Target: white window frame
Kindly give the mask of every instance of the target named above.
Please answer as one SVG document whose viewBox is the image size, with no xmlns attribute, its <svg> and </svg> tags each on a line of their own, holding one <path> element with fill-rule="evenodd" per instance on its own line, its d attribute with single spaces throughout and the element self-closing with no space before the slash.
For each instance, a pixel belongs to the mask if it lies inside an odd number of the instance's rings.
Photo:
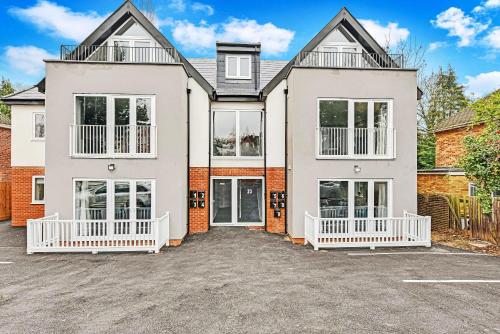
<svg viewBox="0 0 500 334">
<path fill-rule="evenodd" d="M 106 94 L 81 93 L 77 94 L 74 94 L 73 99 L 74 106 L 73 115 L 73 125 L 76 126 L 77 122 L 76 116 L 77 112 L 77 97 L 106 97 L 106 127 L 114 130 L 107 135 L 107 142 L 108 152 L 105 154 L 74 154 L 70 149 L 70 156 L 78 158 L 130 158 L 151 159 L 157 157 L 157 140 L 156 109 L 156 95 L 151 95 L 143 94 L 139 95 L 121 94 Z M 132 145 L 136 137 L 132 132 L 130 142 L 131 148 L 129 153 L 114 153 L 114 142 L 115 110 L 114 110 L 116 98 L 128 98 L 130 101 L 130 116 L 129 125 L 136 125 L 136 119 L 137 113 L 136 104 L 136 100 L 140 98 L 151 98 L 151 137 L 151 149 L 151 153 L 134 153 L 136 145 Z M 73 139 L 70 135 L 70 148 L 72 144 Z"/>
<path fill-rule="evenodd" d="M 45 202 L 45 176 L 43 175 L 36 175 L 32 176 L 32 200 L 31 204 L 44 204 Z M 35 195 L 35 184 L 36 179 L 43 179 L 44 187 L 44 199 L 42 200 L 36 200 Z"/>
<path fill-rule="evenodd" d="M 263 160 L 264 148 L 265 143 L 264 132 L 264 114 L 262 110 L 251 109 L 247 110 L 226 110 L 216 109 L 212 111 L 212 116 L 211 137 L 211 155 L 213 159 L 218 160 L 225 160 L 229 159 L 234 160 Z M 214 141 L 215 115 L 215 114 L 219 112 L 231 112 L 235 113 L 236 131 L 236 156 L 220 156 L 214 155 L 214 151 L 213 147 Z M 240 139 L 240 112 L 256 112 L 260 113 L 261 117 L 261 156 L 241 156 Z"/>
<path fill-rule="evenodd" d="M 373 213 L 374 201 L 374 182 L 387 182 L 387 202 L 388 206 L 387 211 L 387 218 L 393 217 L 393 179 L 377 178 L 370 179 L 370 178 L 359 179 L 339 178 L 321 178 L 317 180 L 317 217 L 321 217 L 320 185 L 322 181 L 334 181 L 339 182 L 344 181 L 348 182 L 348 217 L 345 219 L 373 219 L 374 217 Z M 368 182 L 368 216 L 365 218 L 354 218 L 354 211 L 355 207 L 354 203 L 355 187 L 355 182 Z"/>
<path fill-rule="evenodd" d="M 95 182 L 105 182 L 107 187 L 106 200 L 106 220 L 101 221 L 137 221 L 136 216 L 136 210 L 132 210 L 132 208 L 136 209 L 136 184 L 139 182 L 151 182 L 151 220 L 156 219 L 156 179 L 141 178 L 139 179 L 112 179 L 90 178 L 73 178 L 73 192 L 72 196 L 73 198 L 72 203 L 73 220 L 78 220 L 76 217 L 76 183 L 80 181 Z M 116 182 L 130 182 L 130 189 L 135 189 L 129 193 L 130 195 L 130 203 L 134 203 L 130 208 L 130 215 L 128 220 L 122 219 L 114 219 L 115 207 L 115 193 L 114 186 Z M 108 191 L 112 188 L 112 192 Z"/>
<path fill-rule="evenodd" d="M 470 182 L 468 184 L 468 196 L 475 196 L 472 193 L 473 189 L 477 188 L 476 187 L 474 183 Z"/>
<path fill-rule="evenodd" d="M 316 132 L 315 151 L 316 159 L 321 160 L 325 159 L 346 160 L 350 160 L 354 159 L 359 160 L 388 160 L 396 158 L 396 132 L 393 126 L 393 99 L 387 98 L 349 98 L 337 97 L 333 98 L 325 97 L 321 97 L 317 99 L 316 126 Z M 388 122 L 387 127 L 389 130 L 388 137 L 387 155 L 375 155 L 372 153 L 374 140 L 370 137 L 368 146 L 369 154 L 365 155 L 354 154 L 354 138 L 352 134 L 352 130 L 348 132 L 348 155 L 320 155 L 320 130 L 321 126 L 320 121 L 320 105 L 321 101 L 348 101 L 348 124 L 347 129 L 354 129 L 355 125 L 354 120 L 355 112 L 354 108 L 355 102 L 363 102 L 368 103 L 368 129 L 374 129 L 374 104 L 379 102 L 388 104 Z"/>
<path fill-rule="evenodd" d="M 237 55 L 227 54 L 225 60 L 225 74 L 227 79 L 235 79 L 250 80 L 252 77 L 252 56 L 250 55 Z M 231 58 L 236 58 L 237 60 L 237 73 L 234 77 L 229 74 L 229 64 L 228 59 Z M 245 76 L 241 75 L 241 59 L 247 59 L 249 60 L 248 71 L 248 76 Z"/>
<path fill-rule="evenodd" d="M 210 208 L 210 226 L 265 226 L 266 219 L 265 212 L 266 212 L 265 207 L 265 182 L 264 177 L 260 176 L 211 176 L 210 179 L 211 184 L 210 189 L 210 205 L 212 205 Z M 263 218 L 261 223 L 249 222 L 237 222 L 237 218 L 238 198 L 237 199 L 238 181 L 241 179 L 262 180 L 262 202 L 261 213 Z M 232 223 L 213 223 L 214 215 L 214 211 L 213 207 L 214 203 L 214 192 L 213 181 L 216 179 L 224 179 L 231 180 L 231 199 L 232 219 Z"/>
<path fill-rule="evenodd" d="M 38 111 L 32 113 L 32 141 L 45 141 L 46 131 L 46 114 L 47 113 Z M 38 115 L 42 115 L 44 118 L 44 136 L 42 137 L 37 137 L 36 134 L 36 116 Z"/>
</svg>

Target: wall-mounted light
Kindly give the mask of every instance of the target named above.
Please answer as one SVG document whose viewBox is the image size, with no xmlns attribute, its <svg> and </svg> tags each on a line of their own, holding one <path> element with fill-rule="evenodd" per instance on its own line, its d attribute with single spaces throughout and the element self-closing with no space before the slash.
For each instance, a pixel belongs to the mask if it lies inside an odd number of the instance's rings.
<svg viewBox="0 0 500 334">
<path fill-rule="evenodd" d="M 358 165 L 354 165 L 354 173 L 356 173 L 356 174 L 361 172 L 361 167 Z"/>
<path fill-rule="evenodd" d="M 108 164 L 108 171 L 112 172 L 116 169 L 115 164 Z"/>
</svg>

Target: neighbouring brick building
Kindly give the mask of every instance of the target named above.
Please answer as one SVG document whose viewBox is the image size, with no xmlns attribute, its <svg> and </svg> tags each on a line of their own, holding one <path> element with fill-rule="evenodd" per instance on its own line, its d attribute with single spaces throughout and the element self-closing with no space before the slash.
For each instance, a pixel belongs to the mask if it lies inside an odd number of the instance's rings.
<svg viewBox="0 0 500 334">
<path fill-rule="evenodd" d="M 12 131 L 9 143 L 9 166 L 11 166 L 11 193 L 12 207 L 11 220 L 13 226 L 26 226 L 26 219 L 44 217 L 44 187 L 45 153 L 45 97 L 35 86 L 1 98 L 7 104 L 11 106 L 11 121 Z"/>
<path fill-rule="evenodd" d="M 444 120 L 438 124 L 435 131 L 436 143 L 436 149 L 435 168 L 431 170 L 418 170 L 418 194 L 447 194 L 461 196 L 472 195 L 474 190 L 462 169 L 458 168 L 458 163 L 465 150 L 463 143 L 464 138 L 468 135 L 477 135 L 483 130 L 484 124 L 474 124 L 474 111 L 471 109 L 467 109 Z"/>
</svg>

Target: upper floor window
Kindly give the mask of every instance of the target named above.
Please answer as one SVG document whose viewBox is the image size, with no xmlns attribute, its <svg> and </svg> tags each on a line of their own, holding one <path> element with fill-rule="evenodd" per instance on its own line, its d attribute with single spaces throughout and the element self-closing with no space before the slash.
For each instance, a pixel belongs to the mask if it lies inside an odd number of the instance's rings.
<svg viewBox="0 0 500 334">
<path fill-rule="evenodd" d="M 226 78 L 233 79 L 251 79 L 251 56 L 247 55 L 244 56 L 228 55 L 226 57 Z"/>
<path fill-rule="evenodd" d="M 262 126 L 263 120 L 261 111 L 217 111 L 213 113 L 213 156 L 224 157 L 262 157 Z"/>
<path fill-rule="evenodd" d="M 154 157 L 156 148 L 155 105 L 155 100 L 153 96 L 98 95 L 76 95 L 75 100 L 75 123 L 71 126 L 72 150 L 72 156 L 82 156 L 145 157 Z"/>
<path fill-rule="evenodd" d="M 45 137 L 45 113 L 37 112 L 38 113 L 33 113 L 33 139 L 38 140 L 44 139 Z"/>
<path fill-rule="evenodd" d="M 321 157 L 338 157 L 343 158 L 356 157 L 377 158 L 384 157 L 388 158 L 393 157 L 392 100 L 365 100 L 343 99 L 319 99 L 318 104 L 318 152 Z"/>
</svg>

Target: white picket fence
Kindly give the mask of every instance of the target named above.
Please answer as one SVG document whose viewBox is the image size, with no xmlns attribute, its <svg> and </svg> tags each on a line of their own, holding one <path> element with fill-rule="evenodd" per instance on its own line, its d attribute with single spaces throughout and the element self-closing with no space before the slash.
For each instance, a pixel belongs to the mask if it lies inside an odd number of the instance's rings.
<svg viewBox="0 0 500 334">
<path fill-rule="evenodd" d="M 305 212 L 305 244 L 310 243 L 316 251 L 320 248 L 337 248 L 360 247 L 368 247 L 372 249 L 379 247 L 424 246 L 431 247 L 431 218 L 416 215 L 405 212 L 403 217 L 377 218 L 319 218 L 313 216 Z"/>
<path fill-rule="evenodd" d="M 163 246 L 169 246 L 169 212 L 160 218 L 145 220 L 60 220 L 58 214 L 38 219 L 31 219 L 27 221 L 27 254 L 46 252 L 91 252 L 95 254 L 101 252 L 131 252 L 135 251 L 142 252 L 158 253 Z"/>
</svg>

